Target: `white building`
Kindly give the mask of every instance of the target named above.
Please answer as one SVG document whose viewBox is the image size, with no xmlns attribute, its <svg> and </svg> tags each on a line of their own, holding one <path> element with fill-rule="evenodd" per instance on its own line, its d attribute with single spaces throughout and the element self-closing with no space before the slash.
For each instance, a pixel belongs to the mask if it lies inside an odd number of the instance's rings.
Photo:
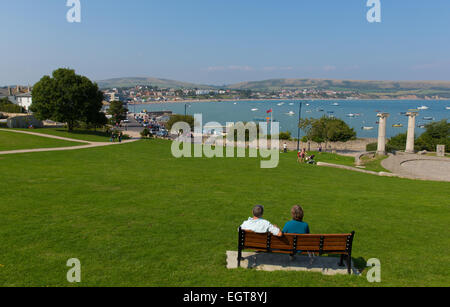
<svg viewBox="0 0 450 307">
<path fill-rule="evenodd" d="M 17 105 L 18 105 L 24 108 L 28 111 L 32 103 L 32 96 L 31 92 L 27 92 L 29 93 L 20 94 L 16 95 L 16 97 Z"/>
</svg>

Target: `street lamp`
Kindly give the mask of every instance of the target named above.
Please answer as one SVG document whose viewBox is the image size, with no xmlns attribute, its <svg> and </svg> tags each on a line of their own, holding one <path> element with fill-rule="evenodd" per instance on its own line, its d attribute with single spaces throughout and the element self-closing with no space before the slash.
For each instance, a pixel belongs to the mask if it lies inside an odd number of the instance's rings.
<svg viewBox="0 0 450 307">
<path fill-rule="evenodd" d="M 303 104 L 300 100 L 299 105 L 299 112 L 298 129 L 298 139 L 297 148 L 297 152 L 300 151 L 300 136 L 301 130 L 300 126 L 302 113 L 302 106 Z"/>
</svg>

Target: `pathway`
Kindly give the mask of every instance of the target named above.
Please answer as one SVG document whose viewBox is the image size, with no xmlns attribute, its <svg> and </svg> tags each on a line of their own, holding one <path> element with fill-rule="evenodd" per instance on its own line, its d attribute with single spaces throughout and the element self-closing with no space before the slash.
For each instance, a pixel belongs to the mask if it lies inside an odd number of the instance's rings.
<svg viewBox="0 0 450 307">
<path fill-rule="evenodd" d="M 41 152 L 60 151 L 76 150 L 81 149 L 99 147 L 109 146 L 129 143 L 137 141 L 137 139 L 127 140 L 122 141 L 122 143 L 100 142 L 93 142 L 82 140 L 68 138 L 51 135 L 34 132 L 27 131 L 23 131 L 4 129 L 0 129 L 0 131 L 4 131 L 9 132 L 26 134 L 43 137 L 74 142 L 87 144 L 85 145 L 75 146 L 69 147 L 47 148 L 28 149 L 20 150 L 4 151 L 0 151 L 0 155 L 18 154 L 25 153 Z"/>
<path fill-rule="evenodd" d="M 406 178 L 427 180 L 442 181 L 446 181 L 450 182 L 450 158 L 443 158 L 413 154 L 408 154 L 400 153 L 396 155 L 391 155 L 386 159 L 382 161 L 382 166 L 392 172 Z"/>
</svg>

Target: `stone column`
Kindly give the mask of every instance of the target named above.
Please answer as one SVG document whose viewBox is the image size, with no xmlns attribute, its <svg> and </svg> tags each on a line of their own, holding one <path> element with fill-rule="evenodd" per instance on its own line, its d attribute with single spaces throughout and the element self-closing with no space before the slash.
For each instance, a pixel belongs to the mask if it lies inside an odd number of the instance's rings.
<svg viewBox="0 0 450 307">
<path fill-rule="evenodd" d="M 405 153 L 414 153 L 415 151 L 415 132 L 416 116 L 419 114 L 416 112 L 409 112 L 406 114 L 408 117 L 408 127 L 407 140 Z"/>
<path fill-rule="evenodd" d="M 379 128 L 378 145 L 377 154 L 381 155 L 385 155 L 386 153 L 386 130 L 387 118 L 391 115 L 388 113 L 380 113 L 377 115 L 379 118 Z"/>
</svg>

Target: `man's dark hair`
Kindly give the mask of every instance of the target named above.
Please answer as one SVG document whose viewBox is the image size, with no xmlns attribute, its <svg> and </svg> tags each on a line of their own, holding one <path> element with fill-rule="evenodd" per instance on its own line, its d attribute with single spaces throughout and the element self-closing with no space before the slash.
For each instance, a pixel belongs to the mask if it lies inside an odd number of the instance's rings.
<svg viewBox="0 0 450 307">
<path fill-rule="evenodd" d="M 262 205 L 258 205 L 253 208 L 253 216 L 259 218 L 261 218 L 263 215 L 264 211 L 264 207 Z"/>
<path fill-rule="evenodd" d="M 304 217 L 304 212 L 301 206 L 296 205 L 296 206 L 293 207 L 291 211 L 293 219 L 296 221 L 302 222 Z"/>
</svg>

